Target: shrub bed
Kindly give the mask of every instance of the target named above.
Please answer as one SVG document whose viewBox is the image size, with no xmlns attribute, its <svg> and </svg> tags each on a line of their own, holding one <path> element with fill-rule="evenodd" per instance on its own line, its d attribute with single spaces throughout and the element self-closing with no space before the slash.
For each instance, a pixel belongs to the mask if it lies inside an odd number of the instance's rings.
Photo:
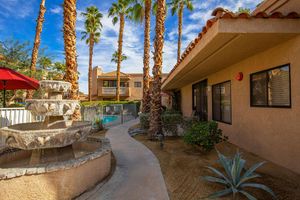
<svg viewBox="0 0 300 200">
<path fill-rule="evenodd" d="M 180 112 L 172 111 L 165 111 L 162 115 L 163 130 L 165 135 L 170 136 L 174 136 L 178 135 L 178 125 L 181 125 L 182 123 L 182 114 L 181 116 Z M 140 124 L 143 129 L 149 129 L 150 118 L 150 114 L 148 113 L 140 113 L 139 118 L 140 116 Z"/>
<path fill-rule="evenodd" d="M 213 149 L 215 145 L 216 144 L 227 140 L 228 138 L 222 134 L 222 130 L 218 128 L 218 123 L 214 121 L 210 121 L 208 122 L 197 122 L 192 124 L 192 125 L 187 131 L 184 136 L 184 142 L 188 144 L 200 147 L 205 151 L 209 151 Z"/>
</svg>

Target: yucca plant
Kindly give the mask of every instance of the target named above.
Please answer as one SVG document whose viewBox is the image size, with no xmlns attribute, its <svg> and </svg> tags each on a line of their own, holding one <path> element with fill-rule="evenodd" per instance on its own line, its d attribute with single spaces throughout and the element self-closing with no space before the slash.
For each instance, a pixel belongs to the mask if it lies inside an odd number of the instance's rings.
<svg viewBox="0 0 300 200">
<path fill-rule="evenodd" d="M 248 182 L 253 179 L 261 177 L 259 174 L 255 173 L 255 170 L 263 165 L 266 162 L 261 162 L 254 165 L 247 170 L 246 171 L 245 166 L 246 160 L 242 159 L 241 155 L 238 151 L 233 158 L 226 157 L 219 152 L 218 153 L 218 157 L 219 157 L 218 161 L 224 169 L 225 173 L 223 173 L 216 169 L 212 167 L 208 167 L 211 171 L 217 175 L 217 177 L 209 176 L 204 176 L 203 179 L 209 182 L 221 184 L 225 186 L 225 190 L 218 191 L 208 196 L 208 198 L 216 198 L 224 196 L 231 194 L 233 195 L 233 200 L 238 198 L 237 194 L 242 194 L 250 200 L 256 200 L 256 198 L 247 191 L 246 192 L 245 188 L 251 188 L 249 187 L 261 189 L 271 194 L 274 199 L 276 199 L 276 197 L 272 190 L 268 187 L 262 184 L 252 182 Z"/>
</svg>

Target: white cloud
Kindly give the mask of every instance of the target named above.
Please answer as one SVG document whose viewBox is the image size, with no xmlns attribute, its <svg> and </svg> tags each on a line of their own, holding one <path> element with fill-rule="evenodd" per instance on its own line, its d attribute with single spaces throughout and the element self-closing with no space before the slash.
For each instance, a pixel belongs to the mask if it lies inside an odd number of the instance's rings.
<svg viewBox="0 0 300 200">
<path fill-rule="evenodd" d="M 31 16 L 34 10 L 35 0 L 0 0 L 0 16 L 8 17 L 23 18 L 30 16 Z"/>
<path fill-rule="evenodd" d="M 63 10 L 62 11 L 62 7 L 58 6 L 57 7 L 51 8 L 50 11 L 51 13 L 56 14 L 61 14 Z"/>
</svg>

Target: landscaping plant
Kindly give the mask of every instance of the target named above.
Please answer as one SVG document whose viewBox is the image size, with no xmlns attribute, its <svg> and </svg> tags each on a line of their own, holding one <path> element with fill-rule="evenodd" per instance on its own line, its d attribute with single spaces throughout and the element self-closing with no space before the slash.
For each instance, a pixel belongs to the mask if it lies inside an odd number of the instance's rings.
<svg viewBox="0 0 300 200">
<path fill-rule="evenodd" d="M 272 190 L 268 187 L 262 184 L 249 181 L 255 178 L 262 177 L 254 171 L 266 162 L 261 162 L 254 165 L 247 170 L 245 170 L 245 166 L 246 160 L 241 158 L 241 155 L 238 151 L 233 158 L 229 158 L 225 156 L 218 152 L 218 157 L 219 157 L 218 161 L 221 165 L 225 172 L 225 174 L 216 169 L 212 167 L 208 167 L 211 171 L 217 175 L 217 177 L 209 176 L 204 176 L 203 179 L 210 182 L 221 184 L 225 186 L 225 190 L 218 191 L 208 196 L 208 198 L 216 198 L 224 196 L 231 194 L 233 195 L 233 200 L 238 198 L 237 194 L 242 194 L 250 200 L 256 200 L 256 198 L 247 191 L 246 192 L 245 188 L 256 188 L 261 189 L 271 194 L 274 199 L 276 199 L 276 197 Z"/>
<path fill-rule="evenodd" d="M 147 113 L 140 113 L 139 116 L 141 128 L 145 129 L 149 129 L 149 115 L 151 114 Z"/>
<path fill-rule="evenodd" d="M 93 125 L 96 130 L 103 130 L 103 123 L 101 118 L 96 118 L 94 121 Z"/>
<path fill-rule="evenodd" d="M 182 115 L 179 113 L 181 112 L 166 110 L 168 111 L 163 112 L 162 117 L 161 115 L 162 121 L 163 131 L 165 135 L 170 135 L 174 136 L 177 135 L 177 131 L 178 127 L 182 122 Z M 140 113 L 139 115 L 141 127 L 144 129 L 149 129 L 150 115 L 149 113 Z"/>
<path fill-rule="evenodd" d="M 215 145 L 216 144 L 227 140 L 228 138 L 222 134 L 222 130 L 218 128 L 218 126 L 217 122 L 213 121 L 208 121 L 210 122 L 199 122 L 193 123 L 189 129 L 187 131 L 184 136 L 184 142 L 188 144 L 198 146 L 205 150 L 205 151 L 209 151 L 213 149 Z"/>
<path fill-rule="evenodd" d="M 176 112 L 165 111 L 162 115 L 163 131 L 164 129 L 165 135 L 177 136 L 178 134 L 178 124 L 179 126 L 182 122 L 182 115 L 180 113 Z"/>
</svg>

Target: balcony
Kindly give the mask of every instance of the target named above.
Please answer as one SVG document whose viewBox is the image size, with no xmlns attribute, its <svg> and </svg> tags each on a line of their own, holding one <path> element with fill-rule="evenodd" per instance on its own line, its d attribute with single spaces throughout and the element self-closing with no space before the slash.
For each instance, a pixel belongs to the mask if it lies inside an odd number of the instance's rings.
<svg viewBox="0 0 300 200">
<path fill-rule="evenodd" d="M 115 96 L 116 94 L 116 87 L 101 87 L 99 93 L 100 93 L 99 96 Z M 130 88 L 126 87 L 120 87 L 120 96 L 130 96 Z"/>
</svg>

